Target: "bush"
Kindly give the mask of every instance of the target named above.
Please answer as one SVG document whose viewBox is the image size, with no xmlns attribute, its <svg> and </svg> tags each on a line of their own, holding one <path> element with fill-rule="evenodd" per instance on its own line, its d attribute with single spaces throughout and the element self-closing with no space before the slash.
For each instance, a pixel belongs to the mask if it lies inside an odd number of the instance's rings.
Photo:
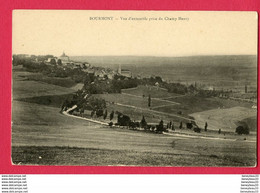
<svg viewBox="0 0 260 193">
<path fill-rule="evenodd" d="M 239 126 L 237 127 L 235 132 L 239 135 L 245 134 L 248 135 L 249 133 L 249 128 L 247 127 Z"/>
<path fill-rule="evenodd" d="M 194 130 L 194 132 L 200 133 L 201 131 L 202 130 L 198 127 L 195 127 Z"/>
<path fill-rule="evenodd" d="M 113 122 L 109 122 L 110 123 L 108 124 L 111 128 L 113 126 Z"/>
<path fill-rule="evenodd" d="M 179 129 L 182 129 L 183 125 L 182 126 L 182 122 L 180 122 Z"/>
<path fill-rule="evenodd" d="M 134 129 L 135 127 L 136 129 L 136 125 L 135 122 L 131 121 L 129 124 L 129 127 Z"/>
<path fill-rule="evenodd" d="M 98 109 L 96 112 L 97 117 L 99 117 L 103 116 L 103 109 Z"/>
<path fill-rule="evenodd" d="M 121 114 L 123 113 L 118 113 L 118 122 L 120 126 L 129 126 L 131 121 L 130 117 L 126 115 Z"/>
<path fill-rule="evenodd" d="M 114 117 L 114 112 L 113 110 L 110 114 L 110 119 L 111 121 Z"/>
<path fill-rule="evenodd" d="M 192 123 L 186 123 L 186 126 L 188 129 L 192 129 L 193 125 Z"/>
<path fill-rule="evenodd" d="M 164 129 L 164 126 L 163 121 L 162 119 L 159 123 L 159 125 L 157 125 L 157 131 L 158 133 L 162 133 Z"/>
<path fill-rule="evenodd" d="M 107 110 L 105 110 L 105 112 L 103 114 L 103 119 L 105 120 L 107 117 Z"/>
<path fill-rule="evenodd" d="M 146 128 L 147 124 L 146 120 L 145 119 L 143 115 L 141 122 L 140 123 L 140 127 L 142 128 Z"/>
</svg>

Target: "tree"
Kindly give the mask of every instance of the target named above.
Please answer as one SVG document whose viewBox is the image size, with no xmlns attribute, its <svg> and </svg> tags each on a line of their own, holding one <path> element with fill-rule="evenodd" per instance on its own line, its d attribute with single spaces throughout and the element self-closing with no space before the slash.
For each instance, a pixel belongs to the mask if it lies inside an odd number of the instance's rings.
<svg viewBox="0 0 260 193">
<path fill-rule="evenodd" d="M 152 106 L 151 105 L 151 95 L 149 93 L 148 100 L 148 107 Z"/>
<path fill-rule="evenodd" d="M 218 132 L 218 134 L 221 134 L 221 129 L 219 129 Z"/>
<path fill-rule="evenodd" d="M 208 125 L 206 121 L 205 125 L 204 129 L 205 127 L 205 131 L 207 131 L 207 130 Z"/>
<path fill-rule="evenodd" d="M 83 118 L 84 111 L 84 108 L 80 108 L 80 114 Z"/>
<path fill-rule="evenodd" d="M 104 121 L 107 117 L 107 110 L 105 110 L 105 113 L 103 115 Z"/>
<path fill-rule="evenodd" d="M 61 59 L 58 59 L 57 62 L 58 65 L 62 65 L 62 63 Z"/>
<path fill-rule="evenodd" d="M 188 129 L 192 129 L 193 125 L 192 123 L 186 123 L 186 126 Z"/>
<path fill-rule="evenodd" d="M 157 130 L 159 133 L 163 132 L 164 128 L 163 120 L 162 119 L 159 123 L 158 127 L 157 125 Z"/>
<path fill-rule="evenodd" d="M 92 119 L 95 113 L 94 109 L 92 112 L 91 110 L 91 117 Z"/>
<path fill-rule="evenodd" d="M 248 135 L 249 133 L 249 128 L 247 127 L 239 126 L 237 127 L 235 132 L 239 135 L 245 134 Z"/>
<path fill-rule="evenodd" d="M 111 121 L 114 117 L 114 112 L 113 110 L 110 114 L 110 119 Z"/>
<path fill-rule="evenodd" d="M 144 116 L 143 116 L 141 121 L 140 124 L 141 128 L 146 128 L 147 124 L 147 123 Z"/>
<path fill-rule="evenodd" d="M 245 85 L 245 93 L 247 93 L 247 85 Z"/>
<path fill-rule="evenodd" d="M 180 122 L 179 130 L 180 129 L 182 129 L 183 125 L 182 127 L 182 122 Z"/>
<path fill-rule="evenodd" d="M 132 121 L 129 123 L 129 127 L 133 129 L 137 128 L 136 127 L 136 123 Z"/>
<path fill-rule="evenodd" d="M 196 127 L 192 130 L 194 130 L 194 132 L 200 133 L 201 131 L 202 130 L 198 127 Z"/>
<path fill-rule="evenodd" d="M 173 131 L 175 130 L 174 125 L 174 123 L 172 123 L 171 128 Z"/>
<path fill-rule="evenodd" d="M 50 61 L 50 64 L 55 65 L 56 65 L 56 61 L 53 57 Z"/>
<path fill-rule="evenodd" d="M 97 117 L 99 117 L 103 116 L 103 109 L 98 109 L 96 112 Z"/>
<path fill-rule="evenodd" d="M 106 107 L 106 103 L 104 99 L 94 98 L 96 97 L 91 97 L 89 100 L 89 105 L 92 109 L 97 111 L 98 110 L 102 110 L 102 114 L 101 117 L 103 114 L 103 109 L 107 108 Z"/>
<path fill-rule="evenodd" d="M 123 113 L 118 113 L 118 124 L 121 126 L 129 126 L 131 122 L 131 120 L 129 116 L 125 115 L 121 114 Z"/>
</svg>

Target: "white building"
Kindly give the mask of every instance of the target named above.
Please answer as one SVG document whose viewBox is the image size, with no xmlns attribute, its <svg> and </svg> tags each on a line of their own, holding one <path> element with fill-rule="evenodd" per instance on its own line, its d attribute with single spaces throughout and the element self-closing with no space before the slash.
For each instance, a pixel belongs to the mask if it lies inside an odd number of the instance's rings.
<svg viewBox="0 0 260 193">
<path fill-rule="evenodd" d="M 118 74 L 119 74 L 125 77 L 131 78 L 132 76 L 132 74 L 130 70 L 125 69 L 121 69 L 121 65 L 119 64 L 118 70 Z"/>
<path fill-rule="evenodd" d="M 66 63 L 70 62 L 69 56 L 67 56 L 63 51 L 63 54 L 58 58 L 61 59 L 62 63 Z"/>
</svg>

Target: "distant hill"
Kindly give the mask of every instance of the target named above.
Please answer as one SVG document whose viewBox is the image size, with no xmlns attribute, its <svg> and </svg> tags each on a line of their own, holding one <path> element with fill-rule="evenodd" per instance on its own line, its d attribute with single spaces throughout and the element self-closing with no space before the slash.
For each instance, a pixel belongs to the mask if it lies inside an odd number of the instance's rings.
<svg viewBox="0 0 260 193">
<path fill-rule="evenodd" d="M 160 76 L 165 80 L 190 84 L 195 82 L 207 85 L 215 86 L 218 89 L 222 88 L 226 89 L 231 88 L 244 89 L 246 83 L 251 89 L 256 89 L 257 81 L 257 56 L 253 55 L 217 55 L 215 56 L 198 56 L 176 57 L 164 57 L 142 56 L 72 56 L 71 59 L 76 61 L 87 62 L 95 66 L 105 67 L 113 69 L 117 69 L 120 63 L 122 68 L 130 69 L 134 75 L 140 75 L 144 77 L 149 77 L 152 75 L 156 75 Z"/>
<path fill-rule="evenodd" d="M 144 56 L 72 56 L 70 57 L 72 60 L 91 63 L 91 64 L 110 68 L 119 66 L 117 65 L 119 64 L 128 66 L 131 65 L 137 66 L 154 65 L 206 65 L 232 65 L 247 64 L 256 65 L 257 57 L 253 55 L 217 55 L 215 56 L 196 56 L 174 57 L 166 57 Z"/>
</svg>

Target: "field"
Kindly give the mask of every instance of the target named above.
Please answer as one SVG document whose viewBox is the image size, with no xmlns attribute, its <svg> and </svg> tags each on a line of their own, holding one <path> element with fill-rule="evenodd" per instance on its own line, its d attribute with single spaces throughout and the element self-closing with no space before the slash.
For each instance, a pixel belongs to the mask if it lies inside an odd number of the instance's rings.
<svg viewBox="0 0 260 193">
<path fill-rule="evenodd" d="M 60 104 L 65 98 L 76 90 L 48 83 L 44 83 L 38 80 L 27 80 L 28 76 L 32 76 L 32 73 L 20 71 L 13 71 L 12 133 L 12 160 L 14 164 L 26 165 L 30 164 L 51 165 L 128 165 L 151 166 L 255 166 L 256 162 L 256 135 L 242 136 L 238 136 L 233 134 L 219 135 L 213 132 L 198 134 L 193 134 L 186 130 L 183 131 L 177 130 L 176 134 L 168 133 L 170 135 L 149 133 L 142 131 L 136 131 L 120 128 L 112 128 L 71 117 L 68 117 L 60 113 Z M 143 98 L 140 90 L 135 90 L 136 93 L 125 91 L 119 95 L 104 95 L 99 97 L 107 97 L 106 99 L 113 99 L 114 104 L 110 103 L 108 108 L 120 111 L 126 111 L 138 116 L 140 121 L 142 114 L 151 116 L 148 121 L 159 123 L 160 118 L 174 118 L 178 121 L 178 117 L 172 113 L 154 112 L 156 110 L 147 108 L 147 97 Z M 168 105 L 176 101 L 165 101 L 166 99 L 155 100 L 157 105 Z M 165 91 L 163 91 L 155 98 L 160 98 L 165 96 Z M 121 106 L 114 103 L 122 103 L 130 106 Z M 126 94 L 138 95 L 135 97 Z M 155 104 L 152 98 L 152 104 Z"/>
<path fill-rule="evenodd" d="M 24 71 L 15 71 L 14 69 L 13 74 L 13 85 L 12 83 L 13 96 L 12 94 L 13 99 L 23 98 L 40 96 L 53 95 L 55 92 L 55 95 L 61 95 L 74 92 L 74 90 L 63 86 L 58 86 L 54 84 L 49 84 L 45 82 L 39 81 L 30 80 L 29 77 L 34 76 L 37 74 Z"/>
<path fill-rule="evenodd" d="M 206 98 L 197 96 L 185 95 L 178 95 L 174 93 L 168 93 L 167 91 L 151 86 L 139 86 L 136 88 L 123 90 L 121 94 L 104 94 L 96 95 L 94 96 L 102 98 L 107 101 L 107 104 L 109 111 L 118 111 L 128 115 L 135 120 L 141 120 L 143 114 L 148 122 L 157 124 L 161 120 L 168 122 L 173 121 L 177 126 L 181 120 L 185 123 L 194 120 L 203 129 L 206 121 L 209 126 L 208 130 L 213 130 L 217 131 L 220 129 L 227 132 L 234 132 L 238 124 L 244 119 L 251 118 L 252 120 L 256 120 L 256 110 L 251 108 L 253 104 L 249 102 L 231 100 L 214 97 Z M 247 124 L 252 132 L 256 130 L 256 121 L 244 121 L 244 125 Z M 151 107 L 148 107 L 148 97 L 149 93 L 151 97 Z"/>
<path fill-rule="evenodd" d="M 147 86 L 141 85 L 136 88 L 128 89 L 122 89 L 122 93 L 128 94 L 130 95 L 141 96 L 148 97 L 150 95 L 154 98 L 160 98 L 162 99 L 170 97 L 175 97 L 181 96 L 181 95 L 173 93 L 169 93 L 166 89 L 164 89 L 154 86 Z"/>
<path fill-rule="evenodd" d="M 50 147 L 44 146 L 21 146 L 13 148 L 13 162 L 21 164 L 54 165 L 103 165 L 126 166 L 249 166 L 253 167 L 256 159 L 256 152 L 254 148 L 253 149 L 251 144 L 242 141 L 227 143 L 217 143 L 215 140 L 214 147 L 212 141 L 202 141 L 191 139 L 186 140 L 184 139 L 175 139 L 168 145 L 157 144 L 161 150 L 166 147 L 173 149 L 168 152 L 152 152 L 148 150 L 143 151 L 137 150 L 123 150 L 96 148 L 63 147 L 59 146 Z M 145 144 L 137 144 L 142 146 Z M 241 154 L 245 155 L 241 158 Z M 145 145 L 150 146 L 150 143 Z M 186 148 L 189 151 L 185 151 Z"/>
<path fill-rule="evenodd" d="M 255 110 L 257 109 L 252 109 L 241 107 L 232 107 L 234 108 L 221 109 L 217 109 L 205 111 L 199 113 L 195 113 L 191 114 L 195 119 L 196 120 L 198 125 L 202 127 L 204 126 L 205 122 L 207 122 L 209 126 L 209 129 L 213 130 L 217 130 L 221 128 L 222 131 L 231 131 L 238 126 L 237 125 L 238 120 L 242 120 L 247 118 L 249 117 L 256 116 L 257 111 Z M 253 127 L 251 127 L 251 131 L 256 131 L 256 125 Z"/>
<path fill-rule="evenodd" d="M 127 105 L 135 107 L 144 108 L 149 108 L 148 105 L 148 97 L 144 97 L 133 95 L 126 94 L 122 93 L 123 94 L 97 94 L 93 96 L 95 96 L 103 99 L 112 103 L 119 104 Z M 161 106 L 167 106 L 174 105 L 178 105 L 178 103 L 164 100 L 157 99 L 153 99 L 152 97 L 151 106 L 150 108 L 155 108 Z"/>
</svg>

